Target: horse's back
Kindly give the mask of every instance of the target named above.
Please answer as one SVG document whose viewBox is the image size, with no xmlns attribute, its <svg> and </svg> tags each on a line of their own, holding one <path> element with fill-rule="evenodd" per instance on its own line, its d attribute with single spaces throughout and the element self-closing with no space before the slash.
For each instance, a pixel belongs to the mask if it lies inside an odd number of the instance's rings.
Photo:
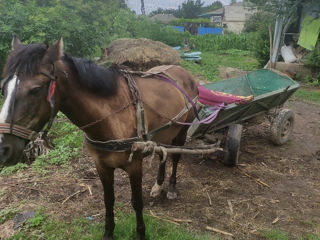
<svg viewBox="0 0 320 240">
<path fill-rule="evenodd" d="M 193 76 L 186 70 L 180 66 L 176 65 L 160 65 L 162 66 L 157 66 L 146 71 L 155 74 L 164 74 L 168 77 L 176 82 L 192 97 L 193 97 L 198 93 L 197 91 L 196 82 Z"/>
</svg>

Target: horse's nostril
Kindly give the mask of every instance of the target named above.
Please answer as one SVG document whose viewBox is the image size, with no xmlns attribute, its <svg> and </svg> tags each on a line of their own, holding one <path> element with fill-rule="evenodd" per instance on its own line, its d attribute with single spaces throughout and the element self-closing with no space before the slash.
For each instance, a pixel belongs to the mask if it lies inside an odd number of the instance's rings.
<svg viewBox="0 0 320 240">
<path fill-rule="evenodd" d="M 1 146 L 0 149 L 0 161 L 3 162 L 7 161 L 7 159 L 9 159 L 12 153 L 12 147 L 9 145 L 3 145 L 5 146 Z"/>
</svg>

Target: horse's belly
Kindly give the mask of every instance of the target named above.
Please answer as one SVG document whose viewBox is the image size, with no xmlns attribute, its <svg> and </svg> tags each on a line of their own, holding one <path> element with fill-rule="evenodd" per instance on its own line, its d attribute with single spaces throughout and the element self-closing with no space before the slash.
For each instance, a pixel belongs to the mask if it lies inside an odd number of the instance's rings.
<svg viewBox="0 0 320 240">
<path fill-rule="evenodd" d="M 128 163 L 129 154 L 124 152 L 112 152 L 97 150 L 90 147 L 87 147 L 90 154 L 93 158 L 95 162 L 97 168 L 106 168 L 104 167 L 113 168 L 124 168 Z"/>
</svg>

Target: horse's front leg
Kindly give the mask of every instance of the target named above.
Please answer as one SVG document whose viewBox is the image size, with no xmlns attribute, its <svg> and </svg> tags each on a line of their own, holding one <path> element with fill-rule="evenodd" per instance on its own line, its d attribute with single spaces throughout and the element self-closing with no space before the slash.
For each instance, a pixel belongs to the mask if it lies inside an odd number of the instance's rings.
<svg viewBox="0 0 320 240">
<path fill-rule="evenodd" d="M 161 161 L 162 159 L 162 154 L 158 154 L 160 155 L 160 160 L 158 172 L 157 179 L 154 185 L 151 190 L 150 195 L 151 197 L 155 197 L 159 196 L 163 188 L 163 184 L 165 176 L 166 162 L 167 161 Z"/>
<path fill-rule="evenodd" d="M 99 176 L 103 185 L 104 193 L 104 199 L 106 212 L 105 221 L 105 232 L 103 237 L 102 240 L 113 240 L 113 234 L 115 226 L 114 217 L 114 169 L 112 168 L 97 168 Z"/>
<path fill-rule="evenodd" d="M 142 188 L 142 158 L 140 159 L 134 159 L 134 160 L 126 170 L 127 171 L 129 175 L 131 188 L 132 192 L 132 205 L 135 211 L 136 215 L 136 220 L 137 224 L 136 228 L 137 232 L 137 240 L 145 240 L 145 224 L 143 218 L 142 210 L 143 210 Z"/>
</svg>

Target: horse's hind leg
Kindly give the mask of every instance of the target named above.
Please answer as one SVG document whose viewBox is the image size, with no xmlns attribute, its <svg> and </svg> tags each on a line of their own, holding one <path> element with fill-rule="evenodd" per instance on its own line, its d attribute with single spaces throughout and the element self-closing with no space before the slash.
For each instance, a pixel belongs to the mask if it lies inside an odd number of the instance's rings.
<svg viewBox="0 0 320 240">
<path fill-rule="evenodd" d="M 173 199 L 177 198 L 176 183 L 176 175 L 179 159 L 180 161 L 181 154 L 172 154 L 172 173 L 169 182 L 169 188 L 167 194 L 167 198 L 169 199 Z M 172 145 L 179 146 L 183 146 L 185 142 L 188 129 L 188 127 L 184 127 L 173 141 L 172 144 Z"/>
<path fill-rule="evenodd" d="M 140 159 L 135 159 L 131 164 L 126 170 L 127 171 L 129 175 L 131 188 L 132 192 L 132 205 L 134 209 L 136 214 L 137 228 L 136 227 L 137 233 L 137 240 L 145 240 L 145 226 L 143 218 L 142 210 L 143 210 L 142 188 L 142 158 Z"/>
<path fill-rule="evenodd" d="M 112 240 L 113 238 L 113 234 L 115 226 L 114 217 L 114 213 L 113 209 L 114 205 L 114 169 L 112 168 L 108 168 L 100 169 L 102 168 L 97 168 L 99 176 L 103 185 L 104 191 L 104 199 L 106 211 L 105 224 L 105 232 L 103 237 L 102 240 Z"/>
<path fill-rule="evenodd" d="M 163 186 L 163 184 L 165 176 L 166 161 L 161 161 L 162 157 L 162 154 L 158 154 L 160 155 L 160 160 L 158 172 L 157 179 L 150 193 L 151 198 L 152 197 L 156 197 L 161 193 Z"/>
</svg>

